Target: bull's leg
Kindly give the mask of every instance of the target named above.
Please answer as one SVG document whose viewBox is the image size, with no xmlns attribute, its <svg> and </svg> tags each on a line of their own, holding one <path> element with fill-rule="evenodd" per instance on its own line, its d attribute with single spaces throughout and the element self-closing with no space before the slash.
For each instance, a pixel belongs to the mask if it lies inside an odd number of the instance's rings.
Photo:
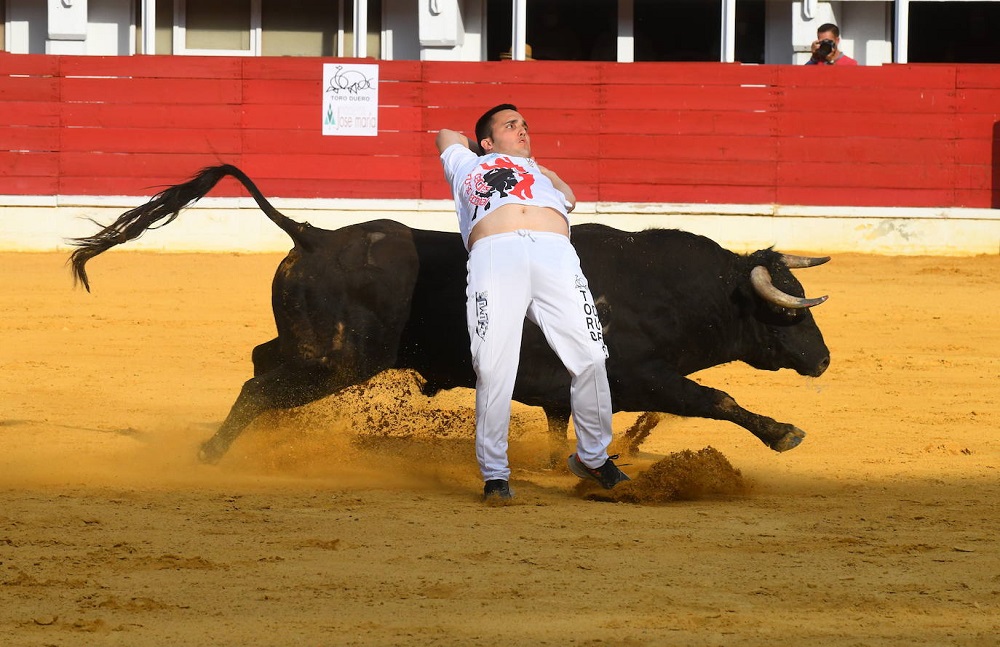
<svg viewBox="0 0 1000 647">
<path fill-rule="evenodd" d="M 252 352 L 252 361 L 254 369 L 254 376 L 261 376 L 279 367 L 284 360 L 280 352 L 280 339 L 277 337 L 269 341 L 261 344 L 255 347 Z"/>
<path fill-rule="evenodd" d="M 682 376 L 660 374 L 646 383 L 633 385 L 623 388 L 615 399 L 616 408 L 622 410 L 646 410 L 654 408 L 649 405 L 654 402 L 656 410 L 681 416 L 705 418 L 728 421 L 747 429 L 766 445 L 777 452 L 783 452 L 794 448 L 802 442 L 806 433 L 795 426 L 746 410 L 725 392 L 701 385 Z M 641 399 L 631 402 L 629 392 L 638 394 Z"/>
<path fill-rule="evenodd" d="M 218 462 L 236 439 L 255 418 L 265 411 L 275 409 L 284 409 L 304 405 L 330 394 L 353 383 L 361 382 L 371 375 L 350 383 L 335 378 L 331 370 L 317 361 L 306 365 L 299 363 L 287 363 L 245 382 L 226 419 L 214 435 L 200 447 L 199 458 L 204 462 L 213 463 Z"/>
<path fill-rule="evenodd" d="M 571 413 L 569 409 L 559 407 L 555 408 L 543 407 L 547 422 L 550 454 L 549 458 L 550 468 L 561 464 L 566 460 L 564 453 L 567 449 L 567 432 Z"/>
</svg>

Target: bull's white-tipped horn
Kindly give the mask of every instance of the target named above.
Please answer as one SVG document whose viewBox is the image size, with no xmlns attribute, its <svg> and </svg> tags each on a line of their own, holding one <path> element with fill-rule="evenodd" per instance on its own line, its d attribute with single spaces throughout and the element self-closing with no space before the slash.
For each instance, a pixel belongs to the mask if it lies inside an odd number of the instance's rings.
<svg viewBox="0 0 1000 647">
<path fill-rule="evenodd" d="M 832 258 L 828 256 L 822 257 L 811 257 L 785 254 L 781 254 L 781 260 L 788 268 L 793 269 L 806 268 L 821 265 L 829 261 Z"/>
<path fill-rule="evenodd" d="M 821 304 L 827 300 L 829 296 L 824 296 L 816 298 L 801 298 L 790 295 L 782 291 L 773 285 L 770 274 L 765 266 L 755 266 L 751 272 L 751 282 L 758 295 L 769 302 L 782 307 L 794 309 L 809 308 Z"/>
</svg>

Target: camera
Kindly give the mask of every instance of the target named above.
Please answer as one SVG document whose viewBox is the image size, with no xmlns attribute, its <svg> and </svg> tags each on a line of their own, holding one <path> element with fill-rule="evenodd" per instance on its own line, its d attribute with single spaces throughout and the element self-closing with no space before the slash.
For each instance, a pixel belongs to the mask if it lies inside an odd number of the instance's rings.
<svg viewBox="0 0 1000 647">
<path fill-rule="evenodd" d="M 812 59 L 817 62 L 825 62 L 827 58 L 836 48 L 836 43 L 830 39 L 823 39 L 813 54 Z"/>
</svg>

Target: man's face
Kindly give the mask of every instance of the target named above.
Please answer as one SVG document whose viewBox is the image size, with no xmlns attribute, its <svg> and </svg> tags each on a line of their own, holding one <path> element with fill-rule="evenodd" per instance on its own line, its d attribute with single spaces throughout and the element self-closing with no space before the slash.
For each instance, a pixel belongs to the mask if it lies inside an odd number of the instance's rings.
<svg viewBox="0 0 1000 647">
<path fill-rule="evenodd" d="M 521 114 L 513 110 L 504 110 L 494 114 L 492 122 L 491 137 L 480 142 L 484 151 L 488 153 L 493 152 L 506 154 L 521 157 L 531 157 L 530 138 L 527 125 Z"/>
</svg>

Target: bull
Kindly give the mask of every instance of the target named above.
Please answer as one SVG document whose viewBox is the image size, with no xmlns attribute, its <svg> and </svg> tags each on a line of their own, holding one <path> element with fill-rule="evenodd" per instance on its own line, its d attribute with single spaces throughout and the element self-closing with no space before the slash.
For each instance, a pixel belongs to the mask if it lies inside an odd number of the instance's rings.
<svg viewBox="0 0 1000 647">
<path fill-rule="evenodd" d="M 254 376 L 246 381 L 222 426 L 199 449 L 202 461 L 217 462 L 255 417 L 266 411 L 300 406 L 366 380 L 387 368 L 412 368 L 425 378 L 424 393 L 475 385 L 465 314 L 465 280 L 467 253 L 458 234 L 414 229 L 394 221 L 380 220 L 328 230 L 292 220 L 275 209 L 248 176 L 231 164 L 205 168 L 189 181 L 166 189 L 92 236 L 74 240 L 71 264 L 76 281 L 91 289 L 85 263 L 100 253 L 174 220 L 182 209 L 203 197 L 226 175 L 240 180 L 269 219 L 289 235 L 294 245 L 275 271 L 271 298 L 278 336 L 252 350 Z M 701 236 L 677 230 L 654 229 L 632 233 L 590 223 L 573 228 L 573 238 L 600 315 L 609 356 L 607 367 L 615 411 L 647 412 L 630 432 L 634 444 L 657 422 L 659 413 L 730 421 L 748 430 L 772 450 L 783 452 L 798 446 L 806 434 L 798 427 L 746 410 L 725 392 L 691 381 L 687 374 L 737 360 L 761 370 L 792 369 L 805 376 L 819 376 L 829 367 L 830 355 L 810 310 L 828 297 L 808 298 L 790 270 L 814 266 L 830 259 L 788 256 L 768 248 L 740 256 Z M 553 440 L 563 446 L 570 416 L 568 374 L 535 325 L 526 321 L 514 400 L 543 408 Z"/>
</svg>

